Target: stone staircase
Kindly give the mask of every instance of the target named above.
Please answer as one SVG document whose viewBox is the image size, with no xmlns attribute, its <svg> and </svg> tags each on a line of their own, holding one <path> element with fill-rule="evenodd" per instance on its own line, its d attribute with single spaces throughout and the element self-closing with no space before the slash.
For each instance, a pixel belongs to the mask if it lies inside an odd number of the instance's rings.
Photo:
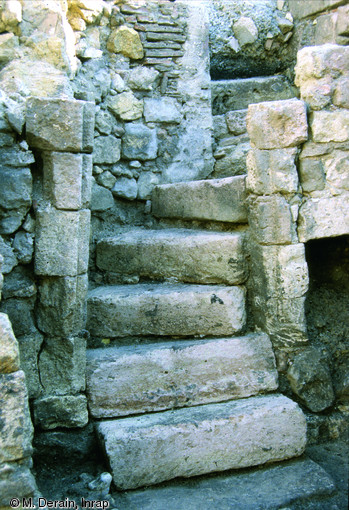
<svg viewBox="0 0 349 510">
<path fill-rule="evenodd" d="M 160 218 L 187 220 L 189 228 L 167 228 L 163 225 L 156 230 L 132 229 L 100 241 L 97 247 L 97 266 L 112 277 L 125 276 L 138 283 L 97 287 L 89 292 L 87 327 L 92 336 L 112 345 L 105 348 L 89 349 L 87 355 L 87 390 L 90 413 L 96 420 L 97 433 L 109 461 L 115 486 L 120 489 L 130 489 L 155 484 L 178 477 L 188 477 L 279 461 L 301 455 L 306 443 L 305 417 L 297 404 L 277 392 L 277 373 L 271 343 L 266 333 L 246 333 L 246 283 L 247 275 L 245 176 L 236 176 L 223 179 L 186 182 L 157 186 L 153 192 L 152 206 L 154 215 Z M 194 229 L 191 220 L 210 221 L 217 227 L 215 231 Z"/>
</svg>

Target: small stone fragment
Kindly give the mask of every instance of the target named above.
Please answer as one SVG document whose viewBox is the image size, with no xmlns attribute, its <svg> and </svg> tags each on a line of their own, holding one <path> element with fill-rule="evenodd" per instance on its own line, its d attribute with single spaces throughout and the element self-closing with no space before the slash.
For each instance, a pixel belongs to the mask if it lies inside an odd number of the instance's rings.
<svg viewBox="0 0 349 510">
<path fill-rule="evenodd" d="M 112 32 L 109 38 L 107 45 L 107 49 L 111 52 L 118 53 L 122 53 L 123 55 L 132 59 L 142 59 L 144 55 L 143 47 L 138 33 L 133 29 L 126 26 L 121 26 Z"/>
</svg>

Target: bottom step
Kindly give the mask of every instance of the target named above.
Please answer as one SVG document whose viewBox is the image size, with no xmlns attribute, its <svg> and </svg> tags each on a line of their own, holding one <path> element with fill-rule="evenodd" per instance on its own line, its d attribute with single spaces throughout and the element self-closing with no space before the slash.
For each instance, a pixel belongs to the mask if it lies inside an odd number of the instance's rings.
<svg viewBox="0 0 349 510">
<path fill-rule="evenodd" d="M 306 443 L 306 423 L 304 415 L 296 403 L 281 394 L 255 397 L 219 404 L 214 404 L 101 422 L 97 426 L 98 434 L 108 456 L 116 487 L 122 489 L 135 488 L 154 484 L 177 477 L 189 477 L 214 472 L 263 464 L 267 462 L 287 459 L 302 454 Z"/>
<path fill-rule="evenodd" d="M 311 460 L 302 458 L 275 465 L 267 466 L 262 469 L 257 469 L 246 471 L 192 479 L 166 483 L 160 486 L 119 494 L 114 496 L 118 508 L 125 510 L 213 510 L 270 510 L 295 508 L 304 510 L 308 508 L 320 510 L 338 507 L 332 505 L 330 499 L 336 489 L 332 480 L 323 468 Z"/>
</svg>

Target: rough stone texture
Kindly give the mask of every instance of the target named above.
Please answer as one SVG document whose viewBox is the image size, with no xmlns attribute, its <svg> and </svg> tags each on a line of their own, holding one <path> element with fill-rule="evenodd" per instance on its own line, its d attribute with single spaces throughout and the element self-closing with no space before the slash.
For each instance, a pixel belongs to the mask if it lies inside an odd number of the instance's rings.
<svg viewBox="0 0 349 510">
<path fill-rule="evenodd" d="M 151 199 L 152 193 L 154 188 L 160 183 L 161 177 L 157 174 L 151 172 L 147 172 L 141 174 L 137 182 L 138 192 L 138 196 L 137 194 L 138 199 L 142 200 L 146 200 Z"/>
<path fill-rule="evenodd" d="M 6 274 L 11 272 L 13 269 L 18 263 L 17 259 L 14 253 L 13 249 L 9 243 L 7 242 L 0 236 L 0 253 L 2 257 L 3 261 L 2 268 L 2 273 Z"/>
<path fill-rule="evenodd" d="M 31 205 L 32 183 L 32 176 L 29 168 L 12 168 L 8 166 L 0 166 L 0 180 L 1 184 L 0 191 L 0 232 L 7 234 L 11 233 L 17 230 L 21 224 Z"/>
<path fill-rule="evenodd" d="M 339 110 L 328 112 L 330 111 L 313 112 L 310 119 L 310 124 L 313 140 L 320 143 L 331 142 L 343 142 L 349 140 L 349 115 L 347 111 Z"/>
<path fill-rule="evenodd" d="M 88 300 L 88 329 L 94 336 L 111 337 L 123 337 L 133 335 L 173 335 L 178 336 L 201 335 L 205 336 L 214 335 L 231 335 L 241 330 L 245 321 L 245 306 L 244 301 L 245 293 L 243 287 L 234 287 L 162 284 L 161 285 L 141 284 L 132 286 L 128 285 L 100 287 L 90 292 Z"/>
<path fill-rule="evenodd" d="M 18 231 L 15 235 L 13 242 L 13 247 L 15 255 L 17 259 L 20 264 L 27 264 L 31 262 L 33 256 L 34 250 L 34 236 L 32 233 L 28 233 L 23 231 Z"/>
<path fill-rule="evenodd" d="M 211 81 L 212 101 L 212 109 L 213 115 L 218 115 L 227 113 L 233 110 L 239 110 L 248 108 L 249 104 L 284 99 L 289 99 L 295 97 L 296 92 L 285 77 L 281 76 L 273 76 L 269 77 L 264 77 L 228 80 Z"/>
<path fill-rule="evenodd" d="M 300 19 L 320 13 L 324 11 L 332 9 L 346 2 L 343 0 L 313 0 L 304 2 L 304 0 L 289 0 L 289 7 L 293 16 L 298 19 Z"/>
<path fill-rule="evenodd" d="M 349 219 L 348 214 L 349 198 L 349 194 L 346 193 L 338 196 L 319 198 L 308 198 L 299 209 L 298 235 L 301 242 L 305 242 L 311 239 L 316 239 L 326 237 L 338 236 L 349 233 Z"/>
<path fill-rule="evenodd" d="M 287 377 L 293 391 L 301 400 L 304 405 L 313 412 L 318 412 L 323 411 L 332 405 L 334 401 L 334 394 L 331 377 L 330 369 L 320 350 L 310 346 L 308 349 L 296 355 L 292 361 L 292 365 L 288 368 Z"/>
<path fill-rule="evenodd" d="M 138 100 L 131 91 L 123 92 L 115 96 L 108 96 L 106 103 L 108 107 L 112 112 L 123 120 L 129 121 L 138 119 L 142 117 L 144 105 L 143 100 Z"/>
<path fill-rule="evenodd" d="M 0 414 L 1 418 L 0 427 L 0 462 L 5 462 L 18 460 L 30 456 L 32 451 L 31 445 L 32 437 L 32 427 L 30 419 L 25 381 L 25 375 L 21 370 L 10 374 L 0 374 L 0 405 L 1 410 Z"/>
<path fill-rule="evenodd" d="M 124 177 L 118 177 L 112 189 L 112 193 L 114 196 L 124 198 L 128 200 L 133 200 L 137 198 L 138 190 L 137 183 L 136 179 Z"/>
<path fill-rule="evenodd" d="M 40 354 L 39 365 L 40 378 L 45 394 L 50 396 L 55 395 L 75 394 L 84 391 L 85 387 L 86 341 L 82 338 L 77 337 L 73 338 L 46 338 L 43 348 Z"/>
<path fill-rule="evenodd" d="M 256 465 L 300 455 L 304 450 L 306 439 L 305 417 L 296 404 L 282 395 L 247 398 L 236 402 L 208 405 L 147 415 L 141 417 L 102 422 L 98 425 L 97 430 L 104 444 L 112 468 L 114 483 L 118 488 L 127 489 L 153 484 L 180 476 L 188 477 L 211 472 Z M 153 465 L 148 466 L 150 457 Z M 167 448 L 170 440 L 171 448 Z"/>
<path fill-rule="evenodd" d="M 227 126 L 229 131 L 230 132 L 235 135 L 239 135 L 244 133 L 247 131 L 246 120 L 247 113 L 247 109 L 240 109 L 242 110 L 232 111 L 227 113 L 225 117 Z"/>
<path fill-rule="evenodd" d="M 166 483 L 160 486 L 130 491 L 122 495 L 116 504 L 124 510 L 132 510 L 137 507 L 146 510 L 162 510 L 168 507 L 173 507 L 177 510 L 209 510 L 213 508 L 221 510 L 261 510 L 279 508 L 307 508 L 315 508 L 319 510 L 326 505 L 330 508 L 331 502 L 327 499 L 334 493 L 336 485 L 324 469 L 310 459 L 299 459 L 283 462 L 277 465 L 266 465 L 263 469 L 257 468 L 241 473 L 218 474 L 214 476 L 197 478 Z"/>
<path fill-rule="evenodd" d="M 300 183 L 304 192 L 309 192 L 317 190 L 321 190 L 325 188 L 325 180 L 324 165 L 320 159 L 310 158 L 305 158 L 300 160 L 299 167 L 299 173 Z"/>
<path fill-rule="evenodd" d="M 252 234 L 255 240 L 261 244 L 289 244 L 293 242 L 297 242 L 297 237 L 291 214 L 291 209 L 288 203 L 284 197 L 279 195 L 272 195 L 270 196 L 260 196 L 250 201 L 249 210 L 249 221 Z"/>
<path fill-rule="evenodd" d="M 242 233 L 219 233 L 184 229 L 154 230 L 135 229 L 103 240 L 97 244 L 97 265 L 100 269 L 122 274 L 132 274 L 157 278 L 168 278 L 173 277 L 182 281 L 198 283 L 214 283 L 241 284 L 247 279 L 247 264 L 245 252 L 245 239 Z"/>
<path fill-rule="evenodd" d="M 297 153 L 297 149 L 278 149 L 271 151 L 266 150 L 252 149 L 247 156 L 248 175 L 246 181 L 246 186 L 247 190 L 258 195 L 278 193 L 296 193 L 298 189 L 298 178 L 297 169 L 295 164 L 295 160 Z"/>
<path fill-rule="evenodd" d="M 50 209 L 38 211 L 36 217 L 36 236 L 35 269 L 36 274 L 55 276 L 74 276 L 87 272 L 88 262 L 88 257 L 90 214 L 90 210 L 72 211 L 66 211 Z"/>
<path fill-rule="evenodd" d="M 155 87 L 155 82 L 160 75 L 160 73 L 153 68 L 141 67 L 136 67 L 131 70 L 128 79 L 127 83 L 130 89 L 152 91 Z"/>
<path fill-rule="evenodd" d="M 13 332 L 11 324 L 7 315 L 3 313 L 0 313 L 0 372 L 1 374 L 14 372 L 19 370 L 19 355 L 18 344 Z"/>
<path fill-rule="evenodd" d="M 10 508 L 9 503 L 12 498 L 25 497 L 33 496 L 37 489 L 34 477 L 33 476 L 30 471 L 30 463 L 27 458 L 23 461 L 9 462 L 0 465 L 0 507 L 6 509 Z"/>
<path fill-rule="evenodd" d="M 91 202 L 90 207 L 92 212 L 95 211 L 104 211 L 109 209 L 113 207 L 114 203 L 113 195 L 110 190 L 104 187 L 97 184 L 93 178 L 92 185 L 92 189 Z"/>
<path fill-rule="evenodd" d="M 44 185 L 44 193 L 53 206 L 58 209 L 75 210 L 88 206 L 90 200 L 91 188 L 92 164 L 92 159 L 90 155 L 82 154 L 50 152 L 43 152 L 43 159 Z"/>
<path fill-rule="evenodd" d="M 1 253 L 0 256 L 0 302 L 1 300 L 2 295 L 3 281 L 3 275 L 2 273 L 3 269 L 4 259 Z"/>
<path fill-rule="evenodd" d="M 344 191 L 349 191 L 349 180 L 348 169 L 349 151 L 338 151 L 334 150 L 330 156 L 324 160 L 324 168 L 326 175 L 326 180 L 328 186 L 334 194 L 340 193 Z"/>
<path fill-rule="evenodd" d="M 180 106 L 177 101 L 173 98 L 167 97 L 158 99 L 152 98 L 146 98 L 144 101 L 144 114 L 146 122 L 153 122 L 176 123 L 180 123 L 182 119 L 182 116 L 180 112 Z"/>
<path fill-rule="evenodd" d="M 217 152 L 219 151 L 223 157 L 216 160 L 214 168 L 214 172 L 212 174 L 212 178 L 223 178 L 233 176 L 242 175 L 246 174 L 246 158 L 248 153 L 250 149 L 250 145 L 247 141 L 246 143 L 239 143 L 229 146 L 222 148 L 218 147 Z M 214 156 L 216 159 L 216 152 Z"/>
<path fill-rule="evenodd" d="M 90 411 L 95 418 L 107 418 L 201 404 L 243 398 L 263 392 L 276 390 L 277 386 L 277 375 L 274 358 L 269 338 L 264 333 L 228 339 L 202 340 L 187 342 L 183 340 L 158 344 L 91 350 L 87 351 L 87 391 Z"/>
<path fill-rule="evenodd" d="M 181 183 L 162 185 L 155 187 L 152 198 L 152 211 L 155 216 L 164 217 L 174 217 L 186 219 L 196 219 L 221 221 L 235 223 L 246 223 L 247 219 L 247 209 L 245 205 L 245 176 L 236 176 L 223 179 L 194 181 L 186 183 Z"/>
<path fill-rule="evenodd" d="M 110 52 L 121 53 L 127 57 L 134 59 L 142 59 L 144 55 L 144 50 L 140 38 L 139 34 L 133 29 L 126 26 L 121 26 L 112 32 L 109 38 L 108 42 L 107 47 Z"/>
<path fill-rule="evenodd" d="M 45 398 L 37 399 L 34 403 L 34 424 L 45 430 L 51 430 L 60 427 L 68 428 L 81 427 L 85 426 L 88 422 L 87 401 L 85 395 L 67 395 L 63 396 L 50 396 Z"/>
<path fill-rule="evenodd" d="M 253 20 L 250 18 L 243 16 L 234 24 L 233 28 L 234 34 L 239 42 L 240 46 L 244 46 L 247 44 L 252 44 L 257 40 L 258 36 L 258 30 Z"/>
<path fill-rule="evenodd" d="M 122 139 L 122 154 L 124 158 L 132 160 L 151 160 L 157 158 L 157 151 L 158 147 L 156 133 L 156 129 L 151 129 L 141 124 L 127 124 L 125 127 L 125 133 Z"/>
<path fill-rule="evenodd" d="M 94 108 L 94 104 L 82 101 L 78 101 L 59 99 L 46 99 L 33 97 L 27 100 L 26 123 L 27 142 L 33 147 L 44 150 L 55 151 L 80 152 L 91 152 L 93 147 Z"/>
<path fill-rule="evenodd" d="M 70 336 L 78 333 L 82 328 L 84 324 L 85 314 L 85 307 L 88 284 L 88 276 L 85 274 L 72 277 L 53 277 L 43 278 L 40 283 L 39 290 L 39 300 L 37 314 L 38 325 L 41 330 L 51 336 Z"/>
<path fill-rule="evenodd" d="M 274 149 L 292 147 L 299 145 L 308 139 L 308 129 L 305 103 L 296 99 L 259 103 L 249 105 L 247 119 L 247 129 L 251 140 L 251 144 L 260 149 Z"/>
<path fill-rule="evenodd" d="M 38 332 L 33 332 L 32 334 L 18 337 L 18 343 L 20 355 L 20 361 L 21 369 L 25 372 L 27 390 L 29 399 L 38 397 L 42 391 L 38 368 L 38 359 L 43 341 L 43 336 Z"/>
<path fill-rule="evenodd" d="M 94 145 L 94 149 L 93 158 L 94 164 L 111 164 L 116 163 L 120 160 L 121 140 L 111 135 L 106 136 L 100 136 L 95 139 Z"/>
</svg>

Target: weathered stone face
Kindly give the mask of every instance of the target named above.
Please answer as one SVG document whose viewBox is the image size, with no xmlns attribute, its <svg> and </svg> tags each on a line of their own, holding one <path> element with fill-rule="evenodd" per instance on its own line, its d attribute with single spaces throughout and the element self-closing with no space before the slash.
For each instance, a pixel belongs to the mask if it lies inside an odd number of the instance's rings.
<svg viewBox="0 0 349 510">
<path fill-rule="evenodd" d="M 109 38 L 108 42 L 107 47 L 110 52 L 121 53 L 127 57 L 134 59 L 140 59 L 144 57 L 144 53 L 141 41 L 138 33 L 134 30 L 126 26 L 121 26 L 112 32 Z"/>
<path fill-rule="evenodd" d="M 34 404 L 34 424 L 45 430 L 50 430 L 58 427 L 71 428 L 85 426 L 88 422 L 88 414 L 86 397 L 83 395 L 67 395 L 63 396 L 51 396 L 37 399 Z"/>
<path fill-rule="evenodd" d="M 329 111 L 313 112 L 310 119 L 310 123 L 313 139 L 316 142 L 322 143 L 327 142 L 343 142 L 349 140 L 349 117 L 347 112 L 342 110 L 335 111 Z"/>
<path fill-rule="evenodd" d="M 13 332 L 11 324 L 7 315 L 3 313 L 0 313 L 0 373 L 10 373 L 19 370 L 19 355 L 18 344 Z"/>
<path fill-rule="evenodd" d="M 32 496 L 37 490 L 35 480 L 30 470 L 31 462 L 28 458 L 20 461 L 8 462 L 0 465 L 0 505 L 4 508 L 8 508 L 8 504 L 11 499 L 19 496 L 28 497 Z"/>
<path fill-rule="evenodd" d="M 125 127 L 125 134 L 122 139 L 122 154 L 126 159 L 135 160 L 151 160 L 156 158 L 158 145 L 157 144 L 156 129 L 151 129 L 141 124 L 127 124 Z"/>
<path fill-rule="evenodd" d="M 144 115 L 147 122 L 156 122 L 177 123 L 181 123 L 182 117 L 180 111 L 178 102 L 173 98 L 165 98 L 158 99 L 146 98 L 144 102 Z"/>
<path fill-rule="evenodd" d="M 316 239 L 324 237 L 340 236 L 349 232 L 349 220 L 348 216 L 349 194 L 347 193 L 338 196 L 319 198 L 308 198 L 300 208 L 299 213 L 298 233 L 300 242 L 305 242 L 311 239 Z"/>
<path fill-rule="evenodd" d="M 117 162 L 120 160 L 120 156 L 121 140 L 111 135 L 106 136 L 100 136 L 95 139 L 94 143 L 94 147 L 93 160 L 95 164 L 112 164 Z"/>
<path fill-rule="evenodd" d="M 123 92 L 115 96 L 108 96 L 106 103 L 108 107 L 115 115 L 123 120 L 129 121 L 138 119 L 142 117 L 143 112 L 144 104 L 143 100 L 138 100 L 134 94 L 130 91 L 128 92 Z"/>
</svg>

